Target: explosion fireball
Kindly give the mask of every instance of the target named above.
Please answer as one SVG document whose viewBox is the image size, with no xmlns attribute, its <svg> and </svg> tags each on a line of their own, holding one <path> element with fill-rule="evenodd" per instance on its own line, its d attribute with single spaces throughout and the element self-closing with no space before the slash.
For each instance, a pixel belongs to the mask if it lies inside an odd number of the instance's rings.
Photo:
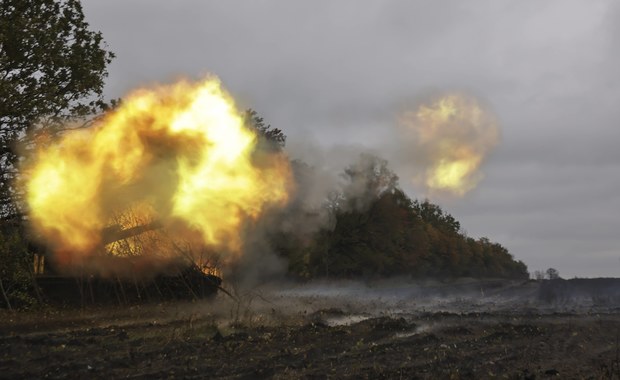
<svg viewBox="0 0 620 380">
<path fill-rule="evenodd" d="M 492 114 L 484 110 L 475 98 L 454 94 L 442 97 L 429 103 L 420 105 L 416 111 L 404 113 L 401 119 L 401 123 L 415 132 L 416 136 L 416 148 L 422 152 L 425 158 L 425 175 L 423 180 L 424 184 L 429 190 L 442 192 L 461 196 L 476 186 L 482 175 L 479 171 L 480 166 L 486 156 L 498 142 L 499 132 L 496 119 Z"/>
<path fill-rule="evenodd" d="M 242 245 L 240 234 L 244 224 L 258 218 L 267 207 L 285 204 L 292 181 L 288 160 L 282 153 L 258 152 L 256 133 L 245 126 L 243 117 L 217 79 L 211 78 L 195 84 L 183 80 L 173 85 L 135 91 L 127 96 L 119 107 L 105 116 L 93 128 L 68 132 L 52 143 L 40 147 L 26 165 L 24 186 L 31 225 L 40 235 L 68 260 L 75 261 L 100 249 L 105 243 L 102 230 L 119 221 L 118 216 L 131 211 L 134 218 L 120 218 L 122 228 L 134 226 L 122 222 L 137 218 L 141 223 L 156 221 L 177 235 L 198 237 L 204 245 L 238 254 Z"/>
</svg>

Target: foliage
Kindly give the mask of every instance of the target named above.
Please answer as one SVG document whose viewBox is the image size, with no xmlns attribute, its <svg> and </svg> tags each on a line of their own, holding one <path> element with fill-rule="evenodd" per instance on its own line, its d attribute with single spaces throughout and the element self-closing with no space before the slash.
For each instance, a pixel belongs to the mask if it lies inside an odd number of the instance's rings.
<svg viewBox="0 0 620 380">
<path fill-rule="evenodd" d="M 415 213 L 427 223 L 440 230 L 450 233 L 458 233 L 460 230 L 460 223 L 453 218 L 450 214 L 444 213 L 442 209 L 437 205 L 433 204 L 427 200 L 422 202 L 415 200 L 412 206 Z"/>
<path fill-rule="evenodd" d="M 551 280 L 559 279 L 560 277 L 559 272 L 557 269 L 553 268 L 548 268 L 545 273 L 548 279 Z"/>
<path fill-rule="evenodd" d="M 108 107 L 102 96 L 104 79 L 107 75 L 107 67 L 114 55 L 105 50 L 101 33 L 89 30 L 79 0 L 3 0 L 0 10 L 0 198 L 0 216 L 6 216 L 17 211 L 11 201 L 15 190 L 11 185 L 16 175 L 19 157 L 18 146 L 27 137 L 37 136 L 42 128 L 46 134 L 54 134 L 71 120 L 95 113 Z"/>
<path fill-rule="evenodd" d="M 265 124 L 264 119 L 258 115 L 256 111 L 252 109 L 247 109 L 244 114 L 244 122 L 247 127 L 256 131 L 259 137 L 259 149 L 266 148 L 269 150 L 273 150 L 280 151 L 285 146 L 286 136 L 280 129 L 274 128 L 269 124 Z"/>
<path fill-rule="evenodd" d="M 330 205 L 335 222 L 332 228 L 324 228 L 317 232 L 309 244 L 302 245 L 294 236 L 278 236 L 276 249 L 290 260 L 289 270 L 294 274 L 304 277 L 330 277 L 408 275 L 420 277 L 453 277 L 466 276 L 477 277 L 528 278 L 526 265 L 515 260 L 506 248 L 485 238 L 473 239 L 460 232 L 460 223 L 438 206 L 428 201 L 412 201 L 398 186 L 398 178 L 388 169 L 386 161 L 373 156 L 363 155 L 358 162 L 346 169 L 343 175 L 347 182 L 342 191 Z"/>
<path fill-rule="evenodd" d="M 107 76 L 107 66 L 115 55 L 107 51 L 101 33 L 90 30 L 83 13 L 79 0 L 3 0 L 0 9 L 0 223 L 0 307 L 23 307 L 33 303 L 33 287 L 32 258 L 23 230 L 19 203 L 20 195 L 14 184 L 19 175 L 19 167 L 25 153 L 38 143 L 67 129 L 87 126 L 86 118 L 115 105 L 114 101 L 108 104 L 103 100 L 104 80 Z M 83 125 L 76 124 L 79 119 Z"/>
<path fill-rule="evenodd" d="M 24 244 L 25 240 L 20 229 L 5 222 L 0 229 L 0 308 L 22 308 L 32 306 L 36 301 L 32 286 L 32 263 L 28 254 L 28 247 Z"/>
</svg>

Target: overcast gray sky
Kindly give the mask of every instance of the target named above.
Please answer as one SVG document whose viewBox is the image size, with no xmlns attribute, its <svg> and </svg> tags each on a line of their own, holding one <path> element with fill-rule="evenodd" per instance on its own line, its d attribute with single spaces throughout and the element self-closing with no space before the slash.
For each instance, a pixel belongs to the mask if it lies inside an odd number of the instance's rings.
<svg viewBox="0 0 620 380">
<path fill-rule="evenodd" d="M 268 122 L 288 134 L 290 150 L 310 144 L 337 151 L 369 149 L 389 159 L 395 139 L 398 113 L 431 93 L 456 90 L 472 94 L 488 105 L 500 122 L 502 140 L 483 166 L 484 178 L 475 189 L 462 199 L 431 199 L 456 217 L 471 237 L 486 236 L 506 246 L 516 258 L 524 261 L 531 271 L 555 266 L 563 277 L 620 276 L 620 126 L 620 3 L 613 0 L 487 1 L 235 1 L 83 0 L 85 14 L 93 29 L 100 30 L 117 57 L 111 65 L 106 91 L 110 97 L 119 97 L 135 87 L 187 77 L 199 79 L 206 73 L 216 74 L 242 107 L 255 108 Z M 405 176 L 407 163 L 394 162 L 403 186 L 413 198 L 421 195 Z"/>
</svg>

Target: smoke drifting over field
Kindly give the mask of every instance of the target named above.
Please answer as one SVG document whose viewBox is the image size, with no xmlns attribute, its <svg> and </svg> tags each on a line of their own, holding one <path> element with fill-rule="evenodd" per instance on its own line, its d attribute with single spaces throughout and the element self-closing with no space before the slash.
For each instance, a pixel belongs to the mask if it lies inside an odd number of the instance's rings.
<svg viewBox="0 0 620 380">
<path fill-rule="evenodd" d="M 308 282 L 304 284 L 278 282 L 257 287 L 242 294 L 236 301 L 224 296 L 217 300 L 216 307 L 209 305 L 209 312 L 216 313 L 231 309 L 231 303 L 236 303 L 243 308 L 247 318 L 259 323 L 280 323 L 286 320 L 297 322 L 301 318 L 307 322 L 319 322 L 332 325 L 357 323 L 362 320 L 376 317 L 411 318 L 426 314 L 447 313 L 457 317 L 469 314 L 487 314 L 490 319 L 495 315 L 541 315 L 557 313 L 589 314 L 615 312 L 620 305 L 620 280 L 611 278 L 527 281 L 459 279 L 450 281 L 426 280 L 414 280 L 406 278 L 393 278 L 384 280 L 364 281 L 340 280 Z M 224 320 L 230 316 L 222 314 Z M 253 322 L 245 319 L 244 323 Z"/>
</svg>

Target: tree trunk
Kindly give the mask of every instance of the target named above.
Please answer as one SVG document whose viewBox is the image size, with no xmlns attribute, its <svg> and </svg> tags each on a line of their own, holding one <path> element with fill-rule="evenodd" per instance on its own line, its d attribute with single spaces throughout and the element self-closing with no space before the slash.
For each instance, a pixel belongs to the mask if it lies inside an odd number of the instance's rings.
<svg viewBox="0 0 620 380">
<path fill-rule="evenodd" d="M 11 305 L 7 294 L 3 285 L 2 279 L 0 277 L 0 290 L 9 310 L 12 310 L 12 306 Z"/>
<path fill-rule="evenodd" d="M 34 272 L 34 266 L 32 265 L 28 265 L 29 269 L 30 268 L 29 272 L 31 283 L 32 285 L 40 305 L 43 304 L 43 299 L 41 291 L 36 280 L 36 276 Z"/>
</svg>

